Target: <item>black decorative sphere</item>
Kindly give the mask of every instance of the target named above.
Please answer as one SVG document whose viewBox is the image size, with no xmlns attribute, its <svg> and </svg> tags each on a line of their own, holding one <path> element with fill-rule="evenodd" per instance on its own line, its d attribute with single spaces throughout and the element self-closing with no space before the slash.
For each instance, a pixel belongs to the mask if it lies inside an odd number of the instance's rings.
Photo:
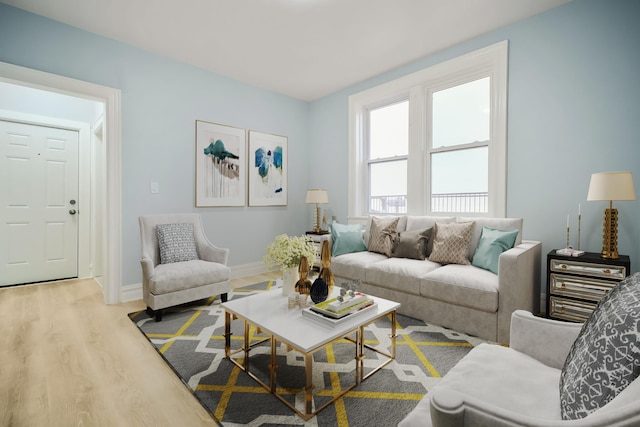
<svg viewBox="0 0 640 427">
<path fill-rule="evenodd" d="M 328 286 L 324 279 L 318 277 L 313 283 L 310 292 L 310 296 L 313 302 L 317 304 L 326 300 L 328 296 Z"/>
</svg>

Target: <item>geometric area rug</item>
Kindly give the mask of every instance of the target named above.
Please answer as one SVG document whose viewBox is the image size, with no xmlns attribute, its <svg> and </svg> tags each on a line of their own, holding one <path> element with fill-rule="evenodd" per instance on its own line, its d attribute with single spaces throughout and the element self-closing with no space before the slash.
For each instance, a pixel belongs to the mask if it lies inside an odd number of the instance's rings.
<svg viewBox="0 0 640 427">
<path fill-rule="evenodd" d="M 220 301 L 217 297 L 165 310 L 161 322 L 156 322 L 144 311 L 128 314 L 131 319 L 163 358 L 216 421 L 225 427 L 252 426 L 338 426 L 342 427 L 395 426 L 417 405 L 420 399 L 475 345 L 483 340 L 401 315 L 396 315 L 396 359 L 306 422 L 244 372 L 224 358 L 224 311 L 220 306 Z M 355 364 L 353 343 L 339 339 L 313 354 L 314 407 L 340 393 L 341 389 L 353 383 Z M 303 411 L 304 401 L 302 390 L 304 386 L 304 359 L 299 353 L 279 343 L 277 385 L 282 395 L 291 389 L 291 402 Z M 389 352 L 390 318 L 383 318 L 365 328 L 365 343 Z M 265 375 L 263 381 L 267 382 L 270 348 L 268 343 L 251 351 L 251 372 Z M 277 287 L 277 280 L 232 290 L 228 295 L 229 299 L 241 298 Z M 232 324 L 232 349 L 242 342 L 242 322 L 236 319 Z M 250 335 L 253 343 L 265 337 L 252 328 Z M 381 362 L 372 360 L 375 367 Z"/>
</svg>

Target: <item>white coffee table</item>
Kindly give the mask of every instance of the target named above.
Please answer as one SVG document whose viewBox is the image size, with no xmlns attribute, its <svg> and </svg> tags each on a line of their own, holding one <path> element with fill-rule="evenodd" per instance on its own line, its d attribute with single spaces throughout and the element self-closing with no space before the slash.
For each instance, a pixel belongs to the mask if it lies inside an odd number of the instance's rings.
<svg viewBox="0 0 640 427">
<path fill-rule="evenodd" d="M 283 296 L 280 287 L 266 292 L 222 303 L 225 313 L 225 354 L 228 359 L 273 394 L 306 421 L 396 358 L 396 311 L 400 304 L 395 302 L 376 297 L 372 297 L 377 305 L 335 326 L 325 326 L 303 316 L 300 308 L 289 309 L 287 297 Z M 313 401 L 313 353 L 334 341 L 345 337 L 355 344 L 355 381 L 340 394 L 313 411 Z M 305 406 L 303 413 L 277 392 L 276 381 L 277 362 L 276 351 L 278 341 L 296 350 L 304 356 L 306 381 L 305 390 Z M 364 344 L 364 327 L 387 315 L 391 315 L 391 347 L 389 353 Z M 271 352 L 268 385 L 250 371 L 250 352 L 253 347 L 270 340 Z M 233 317 L 244 321 L 244 342 L 242 348 L 232 351 L 231 346 L 231 323 Z M 387 357 L 385 361 L 365 375 L 364 369 L 365 348 Z M 251 344 L 249 331 L 251 324 L 269 336 L 265 339 Z M 242 365 L 231 356 L 239 352 L 244 352 Z M 337 295 L 340 291 L 336 286 L 332 295 Z M 350 338 L 353 333 L 356 338 Z"/>
</svg>

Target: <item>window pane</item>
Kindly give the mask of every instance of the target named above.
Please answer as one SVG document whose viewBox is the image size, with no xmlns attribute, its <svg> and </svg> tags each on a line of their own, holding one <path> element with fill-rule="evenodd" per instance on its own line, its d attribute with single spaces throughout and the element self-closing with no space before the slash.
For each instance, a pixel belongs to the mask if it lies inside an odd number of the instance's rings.
<svg viewBox="0 0 640 427">
<path fill-rule="evenodd" d="M 369 170 L 370 196 L 369 203 L 369 209 L 370 213 L 406 213 L 407 177 L 407 160 L 369 164 Z"/>
<path fill-rule="evenodd" d="M 482 79 L 433 93 L 433 148 L 447 147 L 479 141 L 489 140 L 490 118 L 490 77 Z"/>
<path fill-rule="evenodd" d="M 370 159 L 376 159 L 407 155 L 408 153 L 408 110 L 409 104 L 407 100 L 369 111 L 369 153 Z"/>
<path fill-rule="evenodd" d="M 488 212 L 488 146 L 469 149 L 435 153 L 431 157 L 431 203 L 433 212 L 451 212 L 484 213 Z"/>
</svg>

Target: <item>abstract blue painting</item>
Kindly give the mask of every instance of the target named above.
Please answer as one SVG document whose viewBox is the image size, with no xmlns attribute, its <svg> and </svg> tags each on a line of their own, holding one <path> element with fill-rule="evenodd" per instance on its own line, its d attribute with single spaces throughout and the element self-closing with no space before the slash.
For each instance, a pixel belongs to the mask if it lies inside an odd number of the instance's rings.
<svg viewBox="0 0 640 427">
<path fill-rule="evenodd" d="M 250 159 L 249 182 L 249 206 L 274 206 L 287 204 L 287 137 L 255 131 L 249 131 L 249 155 Z"/>
<path fill-rule="evenodd" d="M 246 156 L 245 152 L 246 140 L 245 130 L 228 126 L 196 120 L 196 207 L 223 206 L 244 206 L 246 201 Z"/>
</svg>

